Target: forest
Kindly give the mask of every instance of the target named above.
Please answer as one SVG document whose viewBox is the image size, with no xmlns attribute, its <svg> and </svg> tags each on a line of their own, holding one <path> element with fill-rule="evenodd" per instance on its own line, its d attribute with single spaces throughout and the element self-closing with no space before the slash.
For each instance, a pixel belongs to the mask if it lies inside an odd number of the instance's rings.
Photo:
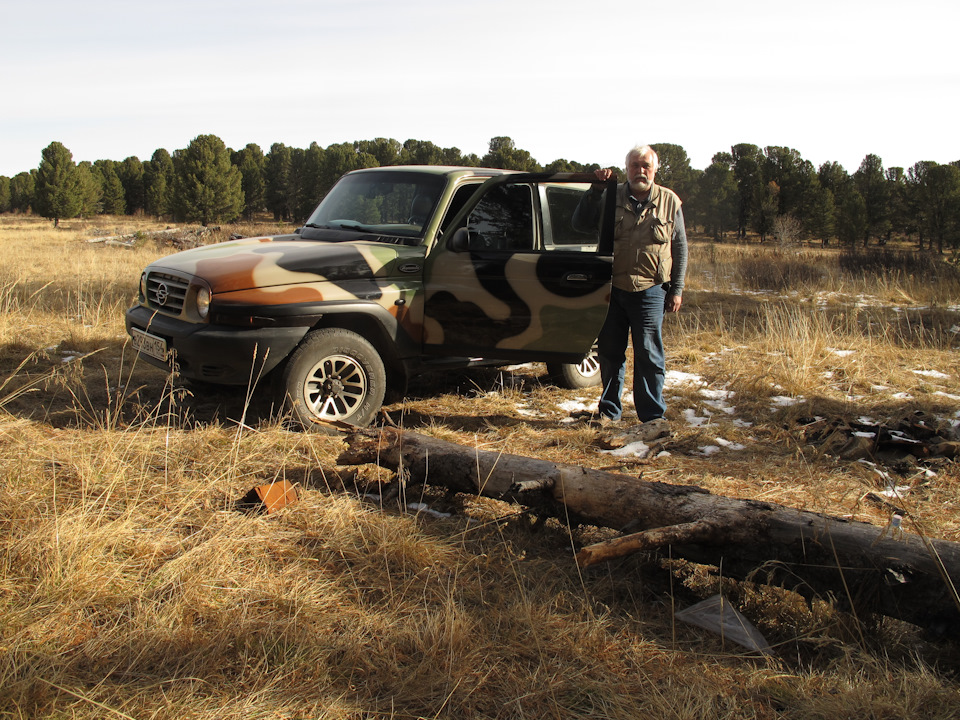
<svg viewBox="0 0 960 720">
<path fill-rule="evenodd" d="M 0 175 L 0 212 L 33 213 L 54 220 L 101 215 L 141 215 L 206 225 L 253 219 L 267 213 L 277 222 L 302 223 L 337 179 L 346 172 L 365 167 L 418 164 L 493 167 L 532 172 L 590 172 L 600 165 L 557 159 L 544 166 L 506 136 L 491 138 L 486 155 L 464 154 L 456 147 L 442 148 L 429 141 L 380 138 L 301 149 L 275 142 L 265 154 L 256 143 L 234 151 L 215 135 L 199 135 L 183 150 L 157 149 L 149 159 L 100 160 L 75 162 L 69 149 L 57 141 L 44 148 L 38 168 L 7 178 Z M 653 143 L 661 161 L 657 182 L 676 191 L 683 201 L 687 224 L 715 240 L 752 238 L 782 244 L 803 241 L 854 247 L 885 244 L 893 238 L 914 242 L 917 249 L 943 254 L 960 249 L 960 160 L 945 164 L 920 160 L 910 167 L 884 167 L 881 157 L 869 153 L 852 174 L 835 161 L 815 166 L 790 147 L 738 144 L 716 153 L 705 170 L 693 168 L 681 144 Z"/>
</svg>

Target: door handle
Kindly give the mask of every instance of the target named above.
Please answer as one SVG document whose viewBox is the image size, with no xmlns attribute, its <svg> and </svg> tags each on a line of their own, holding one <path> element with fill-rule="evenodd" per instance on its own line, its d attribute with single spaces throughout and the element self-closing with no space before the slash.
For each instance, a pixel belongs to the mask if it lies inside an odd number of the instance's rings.
<svg viewBox="0 0 960 720">
<path fill-rule="evenodd" d="M 586 274 L 578 272 L 572 272 L 565 275 L 564 278 L 565 281 L 574 282 L 587 282 L 590 280 L 590 276 Z"/>
</svg>

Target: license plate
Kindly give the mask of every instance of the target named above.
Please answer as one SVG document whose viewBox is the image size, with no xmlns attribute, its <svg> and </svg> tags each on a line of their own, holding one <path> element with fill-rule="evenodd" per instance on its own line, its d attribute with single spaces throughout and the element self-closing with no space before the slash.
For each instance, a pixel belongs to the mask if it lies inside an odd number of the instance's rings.
<svg viewBox="0 0 960 720">
<path fill-rule="evenodd" d="M 166 361 L 168 356 L 166 339 L 139 330 L 134 328 L 130 329 L 132 343 L 133 347 L 139 352 L 162 361 Z"/>
</svg>

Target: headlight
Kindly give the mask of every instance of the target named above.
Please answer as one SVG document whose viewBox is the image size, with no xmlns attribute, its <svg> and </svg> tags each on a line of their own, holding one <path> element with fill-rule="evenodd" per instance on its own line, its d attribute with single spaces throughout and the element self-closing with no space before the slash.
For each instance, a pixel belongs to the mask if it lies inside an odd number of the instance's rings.
<svg viewBox="0 0 960 720">
<path fill-rule="evenodd" d="M 140 302 L 146 302 L 147 296 L 147 278 L 146 273 L 142 273 L 140 278 L 139 289 L 139 298 Z"/>
<path fill-rule="evenodd" d="M 200 287 L 197 292 L 196 300 L 197 312 L 202 319 L 206 319 L 209 313 L 211 298 L 211 294 L 209 289 L 205 287 Z"/>
</svg>

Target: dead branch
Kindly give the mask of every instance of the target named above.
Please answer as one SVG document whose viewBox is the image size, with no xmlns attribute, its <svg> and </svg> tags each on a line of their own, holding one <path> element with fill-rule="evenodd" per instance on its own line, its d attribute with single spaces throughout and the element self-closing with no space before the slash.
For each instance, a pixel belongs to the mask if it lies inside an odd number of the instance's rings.
<svg viewBox="0 0 960 720">
<path fill-rule="evenodd" d="M 582 567 L 586 567 L 638 552 L 658 550 L 670 545 L 701 544 L 707 542 L 715 542 L 726 533 L 727 527 L 708 520 L 699 520 L 668 527 L 652 529 L 630 534 L 584 547 L 576 555 L 577 563 Z"/>
</svg>

